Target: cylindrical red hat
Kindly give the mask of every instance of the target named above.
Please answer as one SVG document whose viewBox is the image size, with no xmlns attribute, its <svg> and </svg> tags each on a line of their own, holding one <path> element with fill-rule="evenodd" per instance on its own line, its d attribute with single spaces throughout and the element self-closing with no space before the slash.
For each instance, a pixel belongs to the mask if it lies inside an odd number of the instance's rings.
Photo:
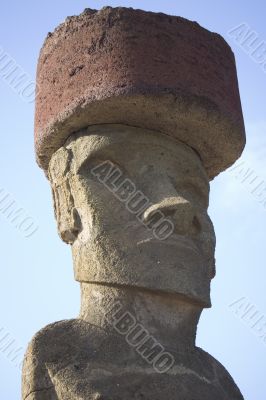
<svg viewBox="0 0 266 400">
<path fill-rule="evenodd" d="M 198 24 L 180 17 L 125 8 L 116 8 L 106 7 L 99 11 L 87 9 L 80 15 L 67 18 L 53 33 L 49 33 L 40 54 L 37 75 L 38 96 L 36 100 L 35 139 L 37 159 L 40 166 L 45 170 L 53 153 L 61 146 L 71 134 L 90 125 L 105 124 L 124 124 L 154 130 L 182 141 L 197 151 L 201 158 L 210 179 L 234 163 L 241 153 L 245 144 L 245 133 L 238 86 L 234 55 L 229 46 L 222 37 L 203 28 Z"/>
</svg>

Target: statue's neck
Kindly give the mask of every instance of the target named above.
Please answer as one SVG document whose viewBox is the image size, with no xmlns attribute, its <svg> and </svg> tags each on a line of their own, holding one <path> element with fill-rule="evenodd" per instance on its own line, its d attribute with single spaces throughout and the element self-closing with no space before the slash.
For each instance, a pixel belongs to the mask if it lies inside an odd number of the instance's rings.
<svg viewBox="0 0 266 400">
<path fill-rule="evenodd" d="M 116 287 L 104 285 L 85 283 L 81 283 L 81 305 L 80 318 L 94 325 L 110 331 L 110 324 L 115 328 L 116 332 L 124 335 L 129 331 L 135 327 L 135 332 L 141 332 L 141 326 L 155 339 L 163 346 L 169 349 L 183 352 L 195 346 L 195 341 L 197 324 L 202 310 L 202 307 L 177 296 L 164 293 L 126 287 Z"/>
</svg>

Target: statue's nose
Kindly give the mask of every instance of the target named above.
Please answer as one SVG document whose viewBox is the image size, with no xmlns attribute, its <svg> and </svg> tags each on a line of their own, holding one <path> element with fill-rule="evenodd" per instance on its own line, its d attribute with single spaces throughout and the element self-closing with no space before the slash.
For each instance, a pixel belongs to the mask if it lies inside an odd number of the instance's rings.
<svg viewBox="0 0 266 400">
<path fill-rule="evenodd" d="M 172 197 L 168 197 L 157 203 L 152 205 L 147 209 L 146 209 L 144 214 L 143 219 L 146 224 L 155 219 L 157 214 L 159 214 L 168 219 L 172 221 L 174 228 L 174 233 L 182 235 L 195 234 L 200 233 L 201 229 L 201 225 L 195 208 L 191 202 L 181 196 L 176 196 Z"/>
</svg>

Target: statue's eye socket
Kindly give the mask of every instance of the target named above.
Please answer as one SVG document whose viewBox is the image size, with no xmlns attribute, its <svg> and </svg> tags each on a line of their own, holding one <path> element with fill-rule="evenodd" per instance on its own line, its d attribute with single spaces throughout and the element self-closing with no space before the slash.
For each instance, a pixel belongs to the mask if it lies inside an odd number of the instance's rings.
<svg viewBox="0 0 266 400">
<path fill-rule="evenodd" d="M 203 183 L 202 184 L 200 180 L 191 178 L 183 181 L 178 182 L 170 176 L 168 174 L 168 177 L 176 191 L 178 193 L 188 200 L 192 202 L 196 200 L 197 198 L 197 202 L 200 206 L 200 203 L 204 208 L 208 207 L 209 192 L 208 187 L 206 184 Z"/>
<path fill-rule="evenodd" d="M 77 172 L 87 178 L 93 179 L 94 180 L 98 180 L 102 182 L 106 180 L 110 177 L 115 177 L 119 178 L 125 176 L 125 172 L 123 168 L 116 163 L 111 160 L 102 159 L 98 158 L 92 158 L 85 161 L 79 168 Z"/>
<path fill-rule="evenodd" d="M 104 159 L 98 158 L 96 158 L 92 157 L 94 158 L 89 158 L 84 161 L 79 167 L 77 171 L 78 174 L 89 176 L 93 170 L 97 168 L 101 165 L 109 163 L 107 162 L 109 161 Z"/>
</svg>

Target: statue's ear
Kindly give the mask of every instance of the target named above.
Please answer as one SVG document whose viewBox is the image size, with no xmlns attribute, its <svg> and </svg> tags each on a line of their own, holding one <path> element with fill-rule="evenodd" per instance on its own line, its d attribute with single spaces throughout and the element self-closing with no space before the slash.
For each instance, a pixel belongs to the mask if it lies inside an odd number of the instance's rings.
<svg viewBox="0 0 266 400">
<path fill-rule="evenodd" d="M 70 167 L 72 156 L 72 152 L 66 148 L 62 147 L 53 155 L 49 165 L 48 175 L 51 185 L 53 195 L 55 216 L 57 221 L 58 229 L 59 234 L 63 241 L 69 244 L 73 244 L 82 228 L 80 217 L 74 203 L 74 198 L 71 192 L 71 187 L 69 183 Z"/>
</svg>

